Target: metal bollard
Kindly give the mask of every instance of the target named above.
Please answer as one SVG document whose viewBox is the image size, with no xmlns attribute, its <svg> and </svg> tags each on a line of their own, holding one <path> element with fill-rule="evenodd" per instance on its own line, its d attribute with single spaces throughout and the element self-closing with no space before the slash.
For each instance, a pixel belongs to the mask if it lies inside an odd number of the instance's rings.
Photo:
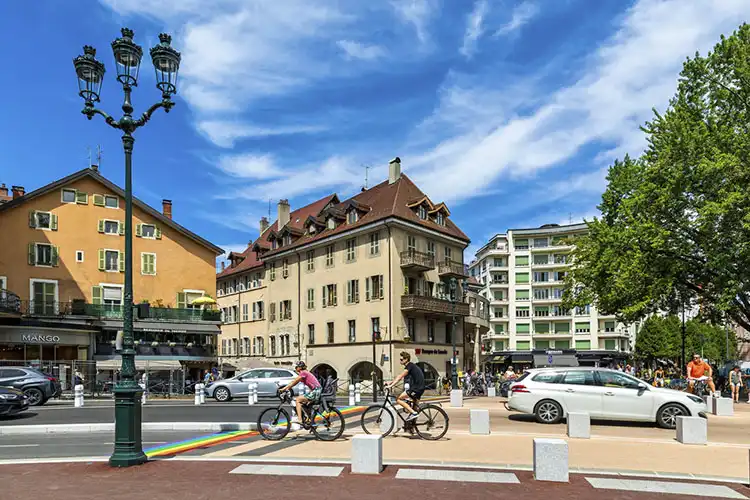
<svg viewBox="0 0 750 500">
<path fill-rule="evenodd" d="M 83 407 L 84 405 L 83 389 L 83 385 L 78 384 L 80 385 L 75 385 L 74 390 L 74 407 Z"/>
<path fill-rule="evenodd" d="M 146 392 L 146 387 L 144 383 L 142 383 L 138 385 L 141 387 L 143 391 L 142 393 L 141 404 L 144 405 L 146 404 L 147 397 Z"/>
<path fill-rule="evenodd" d="M 200 384 L 196 384 L 194 390 L 194 405 L 201 405 L 201 393 Z"/>
<path fill-rule="evenodd" d="M 355 404 L 359 404 L 361 401 L 361 383 L 356 383 L 355 386 Z"/>
<path fill-rule="evenodd" d="M 248 384 L 248 405 L 254 405 L 254 385 L 255 384 L 252 383 Z"/>
<path fill-rule="evenodd" d="M 254 383 L 253 392 L 253 399 L 255 404 L 259 403 L 258 402 L 258 384 L 256 383 Z"/>
<path fill-rule="evenodd" d="M 354 406 L 356 402 L 355 399 L 355 387 L 353 384 L 349 384 L 349 406 Z"/>
<path fill-rule="evenodd" d="M 200 390 L 199 392 L 200 396 L 200 400 L 201 404 L 205 404 L 206 401 L 205 400 L 206 396 L 205 391 L 205 385 L 204 383 L 200 383 Z"/>
</svg>

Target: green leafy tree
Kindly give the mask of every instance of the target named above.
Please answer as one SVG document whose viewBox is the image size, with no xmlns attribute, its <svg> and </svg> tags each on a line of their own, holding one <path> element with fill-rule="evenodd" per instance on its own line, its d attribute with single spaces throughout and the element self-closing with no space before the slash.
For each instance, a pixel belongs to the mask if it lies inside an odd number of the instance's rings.
<svg viewBox="0 0 750 500">
<path fill-rule="evenodd" d="M 612 164 L 608 173 L 608 185 L 599 206 L 602 216 L 588 222 L 588 234 L 576 240 L 574 266 L 568 276 L 564 302 L 567 307 L 592 303 L 605 313 L 615 314 L 628 323 L 658 311 L 678 311 L 683 302 L 700 304 L 702 317 L 719 323 L 728 317 L 750 330 L 750 25 L 743 25 L 733 35 L 722 39 L 704 58 L 697 54 L 684 63 L 675 95 L 663 115 L 654 110 L 654 118 L 642 128 L 647 137 L 647 149 L 639 159 L 627 157 Z"/>
<path fill-rule="evenodd" d="M 663 317 L 655 315 L 646 319 L 641 327 L 636 338 L 635 349 L 635 353 L 636 357 L 650 362 L 656 359 L 663 359 L 665 358 L 674 359 L 677 351 L 676 350 L 679 340 L 678 336 L 680 325 L 678 320 L 675 324 L 675 316 Z"/>
</svg>

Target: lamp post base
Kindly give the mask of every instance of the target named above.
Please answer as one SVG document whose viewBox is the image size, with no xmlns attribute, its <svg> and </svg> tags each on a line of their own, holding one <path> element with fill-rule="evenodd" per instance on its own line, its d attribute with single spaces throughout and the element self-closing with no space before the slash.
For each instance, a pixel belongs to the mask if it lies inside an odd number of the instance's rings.
<svg viewBox="0 0 750 500">
<path fill-rule="evenodd" d="M 115 441 L 114 450 L 109 460 L 109 465 L 115 467 L 127 467 L 145 463 L 148 459 L 142 449 L 142 412 L 141 401 L 142 389 L 137 385 L 118 385 L 113 390 L 115 398 Z"/>
</svg>

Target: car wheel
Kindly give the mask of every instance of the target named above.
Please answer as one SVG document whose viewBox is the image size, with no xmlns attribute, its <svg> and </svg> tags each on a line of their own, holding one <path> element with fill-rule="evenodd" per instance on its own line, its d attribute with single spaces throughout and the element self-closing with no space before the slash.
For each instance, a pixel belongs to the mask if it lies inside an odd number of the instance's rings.
<svg viewBox="0 0 750 500">
<path fill-rule="evenodd" d="M 689 416 L 689 411 L 681 405 L 674 403 L 670 403 L 661 407 L 657 413 L 656 422 L 659 427 L 667 429 L 675 429 L 678 416 Z"/>
<path fill-rule="evenodd" d="M 23 391 L 29 401 L 29 406 L 38 406 L 43 405 L 45 401 L 44 399 L 44 395 L 40 389 L 36 388 L 28 388 Z"/>
<path fill-rule="evenodd" d="M 544 424 L 557 424 L 563 419 L 563 410 L 559 403 L 552 400 L 544 400 L 537 404 L 534 412 L 537 422 Z"/>
<path fill-rule="evenodd" d="M 216 401 L 221 402 L 228 402 L 231 398 L 231 394 L 228 388 L 224 387 L 218 387 L 214 392 L 214 397 Z"/>
</svg>

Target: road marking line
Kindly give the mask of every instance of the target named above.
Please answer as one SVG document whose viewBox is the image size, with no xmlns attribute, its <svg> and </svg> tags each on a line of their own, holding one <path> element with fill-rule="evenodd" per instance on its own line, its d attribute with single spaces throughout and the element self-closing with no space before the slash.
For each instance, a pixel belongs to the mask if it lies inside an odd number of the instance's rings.
<svg viewBox="0 0 750 500">
<path fill-rule="evenodd" d="M 474 471 L 441 470 L 429 469 L 402 469 L 397 470 L 396 479 L 428 480 L 439 481 L 469 482 L 480 483 L 490 483 L 519 484 L 520 482 L 515 474 L 511 473 L 482 472 Z"/>
<path fill-rule="evenodd" d="M 230 474 L 276 475 L 283 476 L 329 477 L 336 477 L 340 475 L 344 468 L 343 467 L 321 466 L 305 466 L 297 465 L 293 466 L 275 465 L 243 464 L 232 470 Z"/>
<path fill-rule="evenodd" d="M 16 448 L 33 447 L 37 447 L 41 445 L 39 444 L 21 444 L 17 445 L 0 445 L 0 448 Z"/>
<path fill-rule="evenodd" d="M 661 493 L 683 495 L 691 495 L 711 498 L 748 499 L 743 495 L 727 486 L 717 485 L 641 480 L 624 479 L 592 478 L 585 478 L 594 488 L 655 493 Z"/>
</svg>

